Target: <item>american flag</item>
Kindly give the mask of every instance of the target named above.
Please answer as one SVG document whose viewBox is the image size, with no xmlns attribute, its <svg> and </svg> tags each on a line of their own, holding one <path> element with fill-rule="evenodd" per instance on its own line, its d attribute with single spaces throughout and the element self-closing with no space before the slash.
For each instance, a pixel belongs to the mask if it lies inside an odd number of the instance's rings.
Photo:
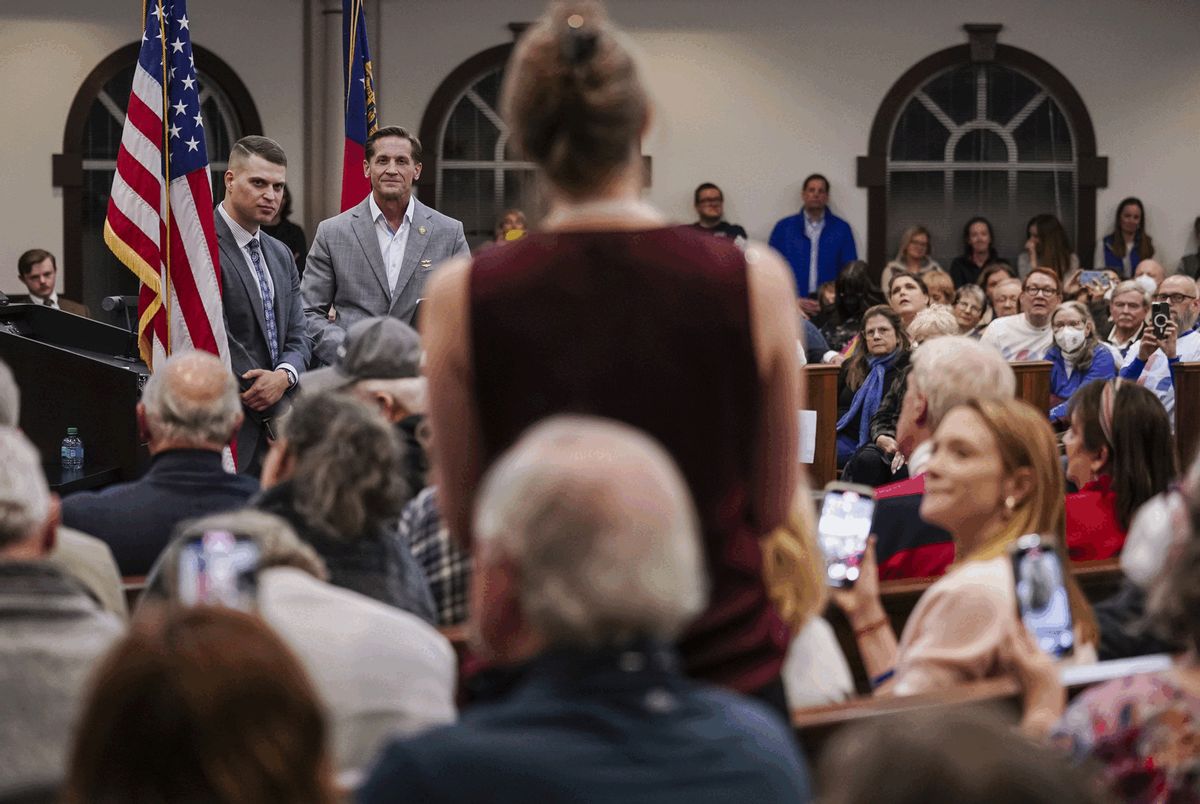
<svg viewBox="0 0 1200 804">
<path fill-rule="evenodd" d="M 104 229 L 105 241 L 113 252 L 141 281 L 138 334 L 141 356 L 152 369 L 156 361 L 180 349 L 194 348 L 216 354 L 229 366 L 228 346 L 221 303 L 221 277 L 214 223 L 214 207 L 197 80 L 192 53 L 185 0 L 150 0 L 129 102 Z"/>
</svg>

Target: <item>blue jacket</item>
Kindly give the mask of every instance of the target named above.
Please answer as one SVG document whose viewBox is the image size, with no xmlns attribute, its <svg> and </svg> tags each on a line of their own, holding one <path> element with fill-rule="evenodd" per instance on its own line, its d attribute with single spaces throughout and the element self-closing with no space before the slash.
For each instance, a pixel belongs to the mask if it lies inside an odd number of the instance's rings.
<svg viewBox="0 0 1200 804">
<path fill-rule="evenodd" d="M 1103 251 L 1105 267 L 1114 269 L 1120 274 L 1124 276 L 1124 268 L 1122 258 L 1115 255 L 1112 250 L 1114 240 L 1111 234 L 1103 238 Z M 1130 277 L 1141 260 L 1136 240 L 1129 254 L 1131 268 Z"/>
<path fill-rule="evenodd" d="M 603 649 L 592 652 L 556 650 L 536 658 L 507 686 L 466 710 L 459 722 L 391 743 L 356 796 L 360 804 L 391 802 L 535 802 L 539 804 L 653 802 L 660 804 L 695 804 L 699 802 L 805 802 L 811 798 L 805 768 L 789 728 L 777 714 L 751 699 L 685 679 L 675 668 L 674 651 L 647 643 L 624 650 Z"/>
<path fill-rule="evenodd" d="M 1117 367 L 1109 349 L 1101 343 L 1094 347 L 1092 362 L 1087 372 L 1074 371 L 1068 378 L 1064 358 L 1060 348 L 1056 345 L 1050 348 L 1046 354 L 1045 359 L 1052 362 L 1050 381 L 1050 392 L 1052 397 L 1057 397 L 1064 400 L 1050 409 L 1049 416 L 1052 421 L 1066 418 L 1069 399 L 1079 389 L 1093 380 L 1108 380 L 1117 376 Z"/>
<path fill-rule="evenodd" d="M 817 286 L 809 287 L 811 243 L 805 231 L 804 212 L 787 217 L 776 223 L 769 240 L 769 245 L 781 254 L 790 264 L 795 277 L 799 297 L 815 294 Z M 852 231 L 848 224 L 826 209 L 824 227 L 819 237 L 817 262 L 818 272 L 817 285 L 835 279 L 840 270 L 846 263 L 858 259 Z"/>
</svg>

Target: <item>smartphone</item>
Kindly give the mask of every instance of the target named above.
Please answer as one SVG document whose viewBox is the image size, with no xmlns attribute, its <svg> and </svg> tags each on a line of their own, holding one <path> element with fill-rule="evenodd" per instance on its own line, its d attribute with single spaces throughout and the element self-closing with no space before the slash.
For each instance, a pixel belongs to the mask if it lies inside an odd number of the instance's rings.
<svg viewBox="0 0 1200 804">
<path fill-rule="evenodd" d="M 1156 338 L 1161 339 L 1166 338 L 1166 326 L 1170 320 L 1170 307 L 1168 302 L 1153 302 L 1151 306 L 1151 323 Z"/>
<path fill-rule="evenodd" d="M 1063 567 L 1058 554 L 1050 543 L 1037 534 L 1029 534 L 1019 538 L 1013 556 L 1013 564 L 1018 613 L 1027 629 L 1044 652 L 1057 658 L 1069 655 L 1073 652 L 1075 639 L 1073 620 L 1069 603 Z"/>
<path fill-rule="evenodd" d="M 248 611 L 255 609 L 257 594 L 257 574 L 260 556 L 258 545 L 250 539 L 236 537 L 228 531 L 207 531 L 201 536 L 187 542 L 180 553 L 178 568 L 178 597 L 180 602 L 188 606 L 216 605 Z"/>
<path fill-rule="evenodd" d="M 826 486 L 817 527 L 817 538 L 825 560 L 827 585 L 838 588 L 850 587 L 859 577 L 862 558 L 871 528 L 875 503 L 872 487 L 832 481 Z"/>
<path fill-rule="evenodd" d="M 1085 287 L 1091 285 L 1097 285 L 1103 289 L 1107 289 L 1112 283 L 1111 277 L 1106 271 L 1100 270 L 1084 270 L 1080 272 L 1079 280 L 1079 284 Z"/>
</svg>

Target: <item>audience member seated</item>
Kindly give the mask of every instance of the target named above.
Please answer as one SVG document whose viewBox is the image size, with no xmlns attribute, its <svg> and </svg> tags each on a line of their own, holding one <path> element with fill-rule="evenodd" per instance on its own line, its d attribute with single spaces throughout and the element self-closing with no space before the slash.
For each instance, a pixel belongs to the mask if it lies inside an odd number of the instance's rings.
<svg viewBox="0 0 1200 804">
<path fill-rule="evenodd" d="M 909 340 L 901 325 L 900 315 L 885 305 L 877 305 L 866 312 L 862 320 L 858 344 L 839 370 L 838 385 L 837 457 L 839 467 L 843 466 L 857 450 L 869 441 L 871 419 L 879 408 L 884 395 L 902 374 L 909 360 Z"/>
<path fill-rule="evenodd" d="M 315 685 L 327 711 L 332 731 L 331 743 L 339 772 L 365 770 L 390 736 L 412 733 L 455 720 L 456 658 L 451 646 L 433 627 L 416 616 L 328 583 L 324 563 L 282 518 L 250 509 L 244 509 L 189 521 L 179 529 L 148 580 L 146 599 L 179 602 L 179 559 L 185 545 L 211 531 L 224 531 L 253 542 L 259 549 L 256 609 L 298 656 Z"/>
<path fill-rule="evenodd" d="M 1133 277 L 1135 279 L 1142 276 L 1146 276 L 1153 280 L 1155 287 L 1160 286 L 1167 276 L 1166 269 L 1158 262 L 1152 259 L 1144 259 L 1139 262 L 1137 262 Z"/>
<path fill-rule="evenodd" d="M 63 804 L 99 804 L 118 801 L 133 804 L 178 801 L 334 804 L 338 800 L 327 745 L 327 729 L 323 708 L 311 681 L 283 641 L 257 616 L 221 607 L 163 608 L 140 614 L 129 634 L 107 655 L 95 674 L 74 742 Z"/>
<path fill-rule="evenodd" d="M 441 517 L 436 486 L 428 486 L 404 506 L 400 519 L 399 533 L 428 581 L 436 612 L 436 625 L 443 627 L 459 625 L 466 621 L 468 613 L 468 599 L 472 570 L 471 554 L 452 538 Z"/>
<path fill-rule="evenodd" d="M 420 434 L 424 430 L 427 395 L 426 381 L 420 374 L 422 349 L 419 335 L 412 327 L 391 316 L 362 319 L 349 326 L 339 352 L 337 364 L 306 373 L 300 393 L 345 392 L 378 409 L 385 420 L 394 426 L 403 448 L 403 477 L 410 497 L 427 484 L 428 462 Z"/>
<path fill-rule="evenodd" d="M 121 577 L 111 550 L 103 541 L 71 528 L 59 526 L 56 530 L 51 551 L 48 558 L 75 580 L 82 584 L 103 608 L 125 619 L 128 613 Z M 20 393 L 10 368 L 0 359 L 0 428 L 18 428 L 20 416 Z"/>
<path fill-rule="evenodd" d="M 962 709 L 936 709 L 899 714 L 849 727 L 825 749 L 819 769 L 818 780 L 822 804 L 1054 804 L 1104 804 L 1108 799 L 1095 789 L 1089 777 L 1039 742 L 1021 736 L 999 714 L 981 706 Z"/>
<path fill-rule="evenodd" d="M 830 350 L 836 353 L 822 362 L 839 363 L 848 356 L 862 323 L 862 314 L 868 309 L 885 301 L 871 279 L 867 262 L 853 261 L 844 266 L 835 280 L 836 291 L 834 305 L 830 313 L 818 324 Z"/>
<path fill-rule="evenodd" d="M 1200 292 L 1195 281 L 1188 277 L 1175 275 L 1164 280 L 1153 297 L 1154 301 L 1169 303 L 1171 321 L 1166 324 L 1164 339 L 1157 338 L 1153 325 L 1144 327 L 1137 350 L 1130 348 L 1120 372 L 1120 376 L 1152 390 L 1162 403 L 1170 417 L 1174 417 L 1175 401 L 1173 366 L 1179 362 L 1190 362 L 1200 360 L 1200 333 L 1193 329 L 1200 318 Z"/>
<path fill-rule="evenodd" d="M 396 742 L 387 749 L 359 793 L 359 802 L 391 802 L 399 796 L 425 802 L 721 801 L 795 802 L 809 799 L 806 774 L 786 722 L 761 703 L 683 678 L 671 644 L 706 604 L 706 575 L 696 516 L 686 483 L 663 448 L 627 425 L 602 420 L 561 417 L 540 422 L 494 464 L 482 483 L 475 516 L 476 589 L 472 597 L 473 640 L 489 659 L 509 669 L 509 680 L 463 713 L 460 723 Z M 553 36 L 570 36 L 542 23 L 524 36 L 514 59 Z"/>
<path fill-rule="evenodd" d="M 1066 497 L 1066 527 L 1068 551 L 1073 560 L 1093 560 L 1110 558 L 1120 553 L 1135 512 L 1149 499 L 1164 492 L 1177 475 L 1170 420 L 1154 393 L 1136 384 L 1117 379 L 1112 381 L 1096 381 L 1081 387 L 1069 403 L 1070 428 L 1064 439 L 1067 458 L 1066 475 L 1080 491 Z"/>
<path fill-rule="evenodd" d="M 899 370 L 889 385 L 876 412 L 871 418 L 867 443 L 860 448 L 846 464 L 843 474 L 843 480 L 876 487 L 907 476 L 907 471 L 902 468 L 903 459 L 897 455 L 896 428 L 907 385 L 906 376 L 911 367 L 910 362 Z M 941 304 L 920 311 L 906 330 L 914 353 L 919 345 L 936 338 L 957 335 L 958 325 L 950 309 Z"/>
<path fill-rule="evenodd" d="M 1185 802 L 1200 799 L 1200 770 L 1196 747 L 1200 742 L 1200 537 L 1200 508 L 1193 497 L 1187 508 L 1184 527 L 1162 578 L 1149 595 L 1148 614 L 1164 637 L 1187 646 L 1170 670 L 1114 680 L 1083 692 L 1071 705 L 1053 735 L 1054 741 L 1080 762 L 1089 760 L 1089 767 L 1102 767 L 1102 778 L 1113 795 L 1124 801 L 1150 802 L 1155 801 Z"/>
<path fill-rule="evenodd" d="M 710 182 L 706 182 L 699 185 L 694 192 L 694 205 L 698 218 L 693 227 L 717 237 L 722 237 L 744 244 L 748 238 L 746 231 L 742 226 L 730 223 L 724 220 L 723 193 L 718 186 Z"/>
<path fill-rule="evenodd" d="M 949 272 L 956 288 L 971 284 L 983 285 L 983 269 L 998 258 L 994 245 L 994 235 L 992 227 L 987 218 L 977 216 L 968 220 L 964 226 L 962 240 L 963 252 L 952 261 Z"/>
<path fill-rule="evenodd" d="M 24 252 L 18 259 L 18 277 L 28 290 L 28 296 L 23 299 L 17 295 L 9 297 L 13 303 L 24 301 L 29 303 L 47 306 L 70 313 L 86 317 L 90 316 L 89 308 L 84 304 L 59 296 L 55 289 L 57 273 L 56 262 L 54 255 L 43 249 L 34 248 Z"/>
<path fill-rule="evenodd" d="M 1005 279 L 1019 279 L 1016 269 L 1003 260 L 996 260 L 991 262 L 980 271 L 978 283 L 984 290 L 990 305 L 997 285 Z"/>
<path fill-rule="evenodd" d="M 800 213 L 783 218 L 776 223 L 769 238 L 769 246 L 782 255 L 791 267 L 799 297 L 804 298 L 814 294 L 822 283 L 836 277 L 842 266 L 858 258 L 852 230 L 847 222 L 831 213 L 827 208 L 830 192 L 829 180 L 821 174 L 810 174 L 802 184 L 802 209 Z"/>
<path fill-rule="evenodd" d="M 918 225 L 907 227 L 902 233 L 898 250 L 895 259 L 889 262 L 882 272 L 880 284 L 885 287 L 889 286 L 891 278 L 895 275 L 901 273 L 920 275 L 933 270 L 940 270 L 940 265 L 929 256 L 932 250 L 931 235 L 926 227 Z"/>
<path fill-rule="evenodd" d="M 1047 351 L 1045 359 L 1052 363 L 1050 377 L 1050 403 L 1049 416 L 1052 423 L 1066 420 L 1069 401 L 1078 390 L 1094 380 L 1109 380 L 1116 376 L 1118 368 L 1109 348 L 1099 340 L 1090 314 L 1084 305 L 1075 301 L 1066 301 L 1059 305 L 1051 315 L 1051 328 L 1055 344 Z"/>
<path fill-rule="evenodd" d="M 1018 259 L 1018 271 L 1020 278 L 1024 279 L 1036 268 L 1046 268 L 1054 272 L 1061 280 L 1071 272 L 1080 269 L 1080 264 L 1077 255 L 1072 252 L 1067 234 L 1061 223 L 1055 216 L 1048 214 L 1038 214 L 1027 223 L 1027 239 L 1025 247 Z"/>
<path fill-rule="evenodd" d="M 1161 653 L 1181 653 L 1185 647 L 1157 634 L 1145 616 L 1146 593 L 1157 586 L 1166 567 L 1172 559 L 1173 547 L 1179 534 L 1185 530 L 1187 500 L 1200 492 L 1200 462 L 1194 462 L 1180 488 L 1173 487 L 1149 500 L 1137 509 L 1119 559 L 1123 577 L 1116 593 L 1095 605 L 1095 611 L 1100 630 L 1100 660 L 1119 659 Z"/>
<path fill-rule="evenodd" d="M 981 336 L 983 327 L 982 320 L 987 307 L 987 299 L 982 288 L 973 284 L 963 284 L 955 293 L 953 308 L 955 318 L 959 328 L 959 334 L 970 337 L 977 338 Z"/>
<path fill-rule="evenodd" d="M 0 797 L 26 790 L 55 787 L 63 779 L 72 725 L 76 720 L 86 678 L 101 655 L 122 632 L 121 620 L 105 610 L 80 586 L 50 559 L 58 521 L 58 503 L 46 484 L 39 455 L 22 433 L 8 426 L 0 429 L 0 545 L 0 691 Z"/>
<path fill-rule="evenodd" d="M 190 351 L 177 353 L 160 364 L 147 383 L 137 406 L 138 429 L 147 442 L 152 459 L 147 472 L 139 479 L 98 490 L 78 492 L 63 500 L 63 524 L 100 538 L 110 546 L 123 576 L 147 574 L 177 523 L 193 517 L 240 507 L 259 489 L 255 479 L 226 472 L 222 464 L 222 451 L 240 428 L 243 416 L 235 378 L 217 357 L 206 352 Z"/>
<path fill-rule="evenodd" d="M 1122 278 L 1130 278 L 1134 269 L 1141 261 L 1152 258 L 1156 252 L 1151 236 L 1147 233 L 1144 206 L 1137 197 L 1129 197 L 1122 200 L 1117 207 L 1112 232 L 1104 237 L 1102 243 L 1103 265 L 1117 270 Z"/>
<path fill-rule="evenodd" d="M 1053 271 L 1039 268 L 1027 275 L 1023 282 L 1021 300 L 1024 310 L 1023 314 L 1001 317 L 989 324 L 980 341 L 995 348 L 1009 361 L 1035 361 L 1044 359 L 1053 342 L 1050 320 L 1052 311 L 1057 307 L 1061 296 L 1061 285 L 1057 275 Z"/>
<path fill-rule="evenodd" d="M 1197 217 L 1193 224 L 1193 236 L 1198 248 L 1196 253 L 1185 255 L 1181 260 L 1175 273 L 1184 275 L 1195 279 L 1200 278 L 1200 217 Z"/>
<path fill-rule="evenodd" d="M 948 306 L 953 303 L 955 291 L 953 282 L 948 274 L 940 269 L 934 269 L 926 272 L 923 276 L 929 295 L 931 304 Z"/>
<path fill-rule="evenodd" d="M 402 475 L 402 450 L 394 429 L 363 403 L 341 394 L 303 395 L 293 407 L 269 453 L 263 469 L 263 491 L 252 503 L 256 508 L 283 517 L 326 563 L 331 583 L 410 612 L 431 623 L 436 619 L 428 583 L 408 548 L 398 536 L 396 520 L 409 496 Z"/>
<path fill-rule="evenodd" d="M 500 104 L 513 149 L 532 164 L 550 206 L 541 228 L 511 247 L 443 264 L 431 280 L 424 328 L 438 504 L 452 538 L 470 546 L 473 505 L 482 473 L 529 428 L 552 414 L 583 411 L 625 422 L 655 437 L 677 461 L 692 491 L 704 536 L 712 593 L 708 608 L 678 644 L 686 674 L 785 705 L 781 673 L 789 637 L 766 593 L 761 573 L 761 539 L 785 520 L 799 473 L 799 389 L 795 287 L 787 266 L 773 250 L 752 242 L 745 251 L 686 227 L 675 226 L 642 198 L 646 173 L 638 146 L 650 122 L 650 99 L 624 37 L 603 21 L 601 4 L 588 2 L 523 35 L 505 72 Z M 806 296 L 837 269 L 831 217 L 823 217 L 819 264 L 831 272 L 801 289 Z M 806 185 L 823 212 L 826 182 L 813 177 Z M 808 276 L 808 253 L 795 268 Z"/>
<path fill-rule="evenodd" d="M 788 520 L 765 539 L 763 547 L 764 579 L 773 602 L 793 634 L 782 673 L 789 710 L 825 705 L 845 700 L 854 693 L 854 682 L 849 668 L 833 630 L 821 615 L 827 603 L 828 593 L 825 577 L 825 561 L 817 542 L 813 505 L 807 484 L 802 483 L 798 490 Z"/>
<path fill-rule="evenodd" d="M 833 597 L 850 619 L 867 672 L 878 694 L 911 694 L 936 691 L 948 685 L 1007 675 L 1016 676 L 1024 688 L 1026 726 L 1050 725 L 1060 712 L 1064 697 L 1050 658 L 1039 649 L 1019 617 L 1010 550 L 1020 536 L 1036 532 L 1051 540 L 1067 566 L 1062 543 L 1063 483 L 1054 436 L 1043 413 L 1023 402 L 1014 401 L 973 401 L 949 411 L 935 433 L 920 513 L 926 520 L 952 533 L 957 561 L 951 570 L 924 593 L 909 618 L 898 646 L 880 599 L 874 546 L 869 544 L 859 580 L 849 589 L 833 591 Z M 1069 574 L 1065 578 L 1077 632 L 1075 658 L 1082 661 L 1094 654 L 1095 624 L 1087 602 Z"/>
<path fill-rule="evenodd" d="M 510 242 L 523 236 L 527 230 L 527 222 L 525 213 L 521 209 L 512 208 L 505 210 L 497 222 L 494 232 L 494 243 Z"/>
<path fill-rule="evenodd" d="M 801 312 L 797 312 L 800 337 L 797 345 L 798 353 L 803 365 L 810 363 L 821 364 L 827 356 L 832 360 L 838 353 L 831 351 L 821 331 Z"/>
<path fill-rule="evenodd" d="M 959 337 L 948 337 L 924 345 L 913 354 L 895 435 L 898 452 L 907 460 L 909 478 L 877 489 L 872 531 L 875 535 L 880 579 L 886 580 L 942 575 L 954 558 L 954 545 L 948 532 L 925 521 L 919 511 L 925 487 L 925 473 L 933 447 L 931 438 L 942 420 L 952 408 L 972 401 L 1013 399 L 1015 391 L 1015 377 L 1012 370 L 996 351 L 975 341 Z"/>
<path fill-rule="evenodd" d="M 1139 341 L 1150 310 L 1150 295 L 1136 282 L 1127 280 L 1119 283 L 1113 290 L 1110 302 L 1110 317 L 1113 325 L 1105 341 L 1110 346 L 1116 350 L 1122 359 L 1126 358 L 1132 346 Z"/>
<path fill-rule="evenodd" d="M 992 320 L 1016 315 L 1021 312 L 1021 305 L 1022 283 L 1020 279 L 1005 277 L 995 284 L 990 300 L 992 304 Z"/>
<path fill-rule="evenodd" d="M 897 274 L 888 285 L 888 302 L 900 317 L 902 326 L 906 329 L 918 312 L 928 307 L 930 303 L 928 288 L 920 276 L 907 274 Z"/>
</svg>

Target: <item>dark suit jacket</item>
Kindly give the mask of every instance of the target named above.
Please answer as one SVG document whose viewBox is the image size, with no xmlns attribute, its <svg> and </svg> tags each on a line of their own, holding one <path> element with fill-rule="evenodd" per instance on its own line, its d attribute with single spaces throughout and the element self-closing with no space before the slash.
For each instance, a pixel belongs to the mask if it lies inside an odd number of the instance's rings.
<svg viewBox="0 0 1200 804">
<path fill-rule="evenodd" d="M 70 300 L 60 295 L 57 300 L 59 308 L 63 311 L 77 315 L 90 318 L 90 309 L 84 304 Z M 20 294 L 16 295 L 9 295 L 9 301 L 14 304 L 23 303 L 29 303 L 42 304 L 41 300 L 35 300 L 28 294 Z"/>
<path fill-rule="evenodd" d="M 924 521 L 920 516 L 919 510 L 924 491 L 924 474 L 881 487 L 876 490 L 876 504 L 873 517 L 872 532 L 876 537 L 876 554 L 880 580 L 896 580 L 905 578 L 939 576 L 944 574 L 954 557 L 954 544 L 948 532 Z"/>
<path fill-rule="evenodd" d="M 62 501 L 63 524 L 99 538 L 109 544 L 122 575 L 145 575 L 168 542 L 176 524 L 186 519 L 241 507 L 258 489 L 258 483 L 251 478 L 224 472 L 219 453 L 202 450 L 174 450 L 155 455 L 146 474 L 136 481 L 114 485 L 98 491 L 77 492 Z"/>
<path fill-rule="evenodd" d="M 219 210 L 214 215 L 219 245 L 224 313 L 232 369 L 238 378 L 251 369 L 273 369 L 281 363 L 290 363 L 300 374 L 307 368 L 310 352 L 299 288 L 300 284 L 293 256 L 288 247 L 263 232 L 259 233 L 261 252 L 274 283 L 274 305 L 277 335 L 278 361 L 272 366 L 266 336 L 266 322 L 256 277 Z M 281 413 L 293 388 L 275 407 L 261 414 L 245 408 L 245 420 L 237 440 L 237 462 L 243 470 L 253 464 L 260 437 L 263 416 L 272 417 Z"/>
</svg>

